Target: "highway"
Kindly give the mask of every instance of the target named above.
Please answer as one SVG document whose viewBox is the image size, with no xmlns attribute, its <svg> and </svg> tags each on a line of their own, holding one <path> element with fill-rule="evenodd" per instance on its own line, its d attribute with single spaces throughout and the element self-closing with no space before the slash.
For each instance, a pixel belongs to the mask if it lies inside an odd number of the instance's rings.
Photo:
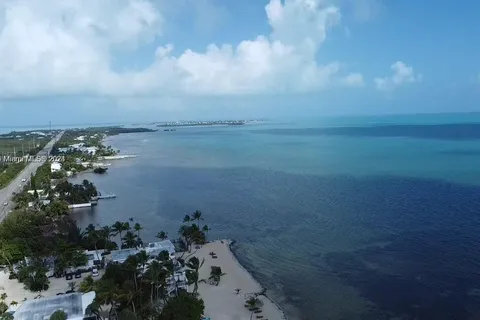
<svg viewBox="0 0 480 320">
<path fill-rule="evenodd" d="M 65 133 L 62 131 L 47 144 L 37 155 L 39 161 L 33 161 L 29 162 L 22 172 L 21 172 L 12 180 L 8 186 L 0 190 L 0 223 L 7 216 L 10 210 L 14 207 L 11 202 L 14 192 L 20 192 L 25 184 L 29 182 L 31 175 L 36 173 L 36 171 L 40 166 L 44 164 L 51 150 L 54 145 L 61 137 Z M 26 179 L 26 181 L 22 183 L 22 179 Z M 7 203 L 7 205 L 3 204 Z"/>
</svg>

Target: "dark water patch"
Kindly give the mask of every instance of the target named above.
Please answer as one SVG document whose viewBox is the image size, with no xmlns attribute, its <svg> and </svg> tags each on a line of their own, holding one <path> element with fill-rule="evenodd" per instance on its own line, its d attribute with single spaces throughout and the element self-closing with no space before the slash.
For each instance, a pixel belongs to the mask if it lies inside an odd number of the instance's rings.
<svg viewBox="0 0 480 320">
<path fill-rule="evenodd" d="M 445 140 L 480 140 L 480 124 L 476 123 L 465 123 L 463 124 L 448 124 L 426 125 L 378 125 L 372 126 L 338 127 L 314 128 L 290 129 L 280 129 L 252 130 L 251 132 L 263 134 L 292 135 L 290 136 L 336 136 L 359 137 L 398 137 L 426 139 Z"/>
<path fill-rule="evenodd" d="M 455 150 L 447 150 L 439 152 L 441 154 L 449 155 L 468 156 L 476 156 L 480 155 L 480 150 L 471 150 L 461 149 L 457 149 Z"/>
<path fill-rule="evenodd" d="M 173 238 L 184 215 L 198 209 L 204 212 L 206 222 L 212 229 L 211 238 L 236 238 L 240 261 L 253 271 L 261 283 L 301 311 L 303 319 L 386 319 L 403 316 L 408 319 L 466 319 L 478 306 L 478 297 L 474 294 L 480 287 L 480 242 L 480 187 L 449 183 L 444 181 L 385 176 L 363 178 L 336 175 L 328 176 L 302 175 L 248 168 L 197 168 L 163 167 L 150 163 L 139 167 L 123 168 L 122 172 L 111 170 L 108 175 L 92 179 L 101 190 L 110 190 L 118 195 L 117 200 L 101 202 L 95 211 L 101 225 L 133 217 L 144 226 L 141 237 L 146 241 L 153 240 L 157 231 L 164 230 Z M 89 223 L 85 214 L 84 226 Z"/>
<path fill-rule="evenodd" d="M 427 230 L 414 232 L 405 232 L 401 235 L 391 237 L 391 243 L 382 248 L 373 247 L 353 252 L 339 252 L 327 254 L 324 258 L 335 274 L 357 289 L 364 296 L 374 303 L 379 308 L 375 313 L 377 319 L 388 319 L 393 316 L 400 316 L 404 319 L 471 319 L 474 314 L 478 312 L 480 308 L 472 309 L 479 298 L 469 296 L 469 292 L 474 292 L 480 288 L 480 256 L 477 249 L 480 244 L 479 238 L 462 230 L 447 230 L 435 231 Z"/>
</svg>

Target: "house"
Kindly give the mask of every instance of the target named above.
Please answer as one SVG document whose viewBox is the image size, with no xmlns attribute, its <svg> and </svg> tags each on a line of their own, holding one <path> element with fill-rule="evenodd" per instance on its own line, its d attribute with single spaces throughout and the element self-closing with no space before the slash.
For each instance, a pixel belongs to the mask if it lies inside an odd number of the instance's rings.
<svg viewBox="0 0 480 320">
<path fill-rule="evenodd" d="M 40 195 L 44 193 L 44 190 L 43 189 L 39 189 L 37 190 L 36 190 L 38 195 Z M 35 193 L 35 190 L 29 190 L 26 192 L 32 195 Z"/>
<path fill-rule="evenodd" d="M 64 311 L 67 315 L 67 320 L 72 320 L 95 319 L 93 315 L 88 314 L 87 307 L 95 300 L 95 292 L 91 291 L 84 294 L 78 292 L 67 294 L 50 297 L 28 300 L 11 309 L 7 310 L 10 314 L 13 314 L 14 320 L 24 320 L 49 319 L 50 317 L 55 311 L 60 310 Z"/>
<path fill-rule="evenodd" d="M 82 152 L 87 153 L 91 155 L 95 155 L 98 149 L 97 147 L 85 147 L 80 149 Z"/>
<path fill-rule="evenodd" d="M 103 258 L 102 255 L 103 254 L 105 250 L 101 249 L 97 250 L 86 250 L 85 253 L 87 255 L 88 261 L 86 267 L 87 270 L 91 270 L 94 266 L 96 266 L 100 265 Z"/>
<path fill-rule="evenodd" d="M 175 260 L 175 247 L 171 241 L 169 240 L 164 240 L 164 241 L 148 243 L 144 250 L 150 255 L 148 256 L 159 256 L 157 255 L 161 253 L 159 252 L 165 251 L 169 252 L 170 259 Z"/>
<path fill-rule="evenodd" d="M 119 250 L 115 250 L 111 251 L 111 258 L 112 262 L 116 263 L 120 263 L 120 264 L 126 261 L 126 260 L 130 255 L 134 255 L 138 253 L 140 251 L 136 249 L 121 249 Z"/>
<path fill-rule="evenodd" d="M 61 167 L 61 163 L 57 162 L 53 162 L 51 165 L 51 172 L 54 173 L 52 172 L 57 172 L 61 170 L 62 166 Z"/>
<path fill-rule="evenodd" d="M 188 290 L 188 283 L 185 271 L 178 271 L 173 274 L 173 276 L 170 276 L 167 280 L 167 291 L 169 295 L 172 295 L 173 293 L 177 293 L 179 289 L 182 289 L 186 291 Z"/>
</svg>

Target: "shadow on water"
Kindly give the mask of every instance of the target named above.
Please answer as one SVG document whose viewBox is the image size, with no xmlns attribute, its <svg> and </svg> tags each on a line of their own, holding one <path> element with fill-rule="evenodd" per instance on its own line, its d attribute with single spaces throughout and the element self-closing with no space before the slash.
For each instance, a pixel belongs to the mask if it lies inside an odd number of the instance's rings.
<svg viewBox="0 0 480 320">
<path fill-rule="evenodd" d="M 112 223 L 116 220 L 125 220 L 132 216 L 145 227 L 142 238 L 149 242 L 159 230 L 163 229 L 174 235 L 184 214 L 199 209 L 203 211 L 213 238 L 232 238 L 238 240 L 236 252 L 240 260 L 248 269 L 255 270 L 255 276 L 285 304 L 294 305 L 301 313 L 302 319 L 472 319 L 479 315 L 480 269 L 480 187 L 438 181 L 388 176 L 368 177 L 302 175 L 248 168 L 192 168 L 166 167 L 150 164 L 139 169 L 126 167 L 121 172 L 112 170 L 107 177 L 98 180 L 98 189 L 114 191 L 119 197 L 113 201 L 99 203 L 95 215 L 100 224 Z M 87 215 L 81 224 L 88 224 Z"/>
<path fill-rule="evenodd" d="M 449 124 L 415 125 L 385 125 L 363 126 L 337 127 L 313 128 L 291 129 L 280 129 L 252 130 L 251 132 L 263 134 L 273 134 L 286 135 L 305 136 L 326 135 L 341 136 L 364 137 L 403 137 L 442 140 L 480 140 L 480 124 L 474 123 L 466 123 L 464 124 Z"/>
</svg>

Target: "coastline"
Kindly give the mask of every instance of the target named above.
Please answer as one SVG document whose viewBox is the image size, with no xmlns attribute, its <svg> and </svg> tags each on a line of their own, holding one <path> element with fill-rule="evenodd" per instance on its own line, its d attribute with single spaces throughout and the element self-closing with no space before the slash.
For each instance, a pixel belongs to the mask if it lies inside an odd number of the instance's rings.
<svg viewBox="0 0 480 320">
<path fill-rule="evenodd" d="M 242 265 L 238 259 L 233 248 L 233 247 L 237 241 L 230 239 L 226 239 L 228 240 L 223 240 L 228 242 L 228 246 L 229 250 L 232 255 L 233 259 L 235 260 L 239 267 L 243 269 L 252 279 L 254 281 L 262 288 L 262 292 L 263 291 L 269 290 L 267 288 L 260 284 L 260 282 L 254 277 L 252 273 L 247 270 L 247 268 Z M 285 312 L 281 306 L 272 298 L 267 294 L 262 295 L 278 308 L 277 309 L 281 312 L 283 317 L 281 318 L 284 320 L 289 320 Z"/>
<path fill-rule="evenodd" d="M 245 306 L 245 301 L 251 297 L 256 297 L 262 302 L 261 313 L 262 319 L 275 320 L 286 320 L 287 318 L 283 309 L 271 298 L 264 294 L 265 289 L 253 276 L 238 260 L 230 247 L 236 242 L 228 239 L 211 241 L 199 247 L 190 253 L 187 252 L 185 258 L 187 260 L 193 256 L 204 262 L 203 266 L 199 269 L 199 278 L 205 280 L 209 279 L 211 267 L 215 266 L 220 268 L 224 274 L 221 279 L 218 285 L 209 284 L 208 281 L 202 281 L 198 283 L 198 291 L 205 304 L 205 316 L 212 319 L 233 320 L 249 320 L 252 314 Z M 215 253 L 215 259 L 210 255 L 211 251 Z M 189 289 L 193 291 L 194 286 L 192 284 Z M 254 316 L 252 319 L 259 319 Z"/>
<path fill-rule="evenodd" d="M 233 305 L 227 303 L 223 304 L 219 303 L 217 299 L 205 299 L 202 295 L 202 287 L 211 286 L 205 283 L 199 284 L 199 292 L 205 303 L 205 315 L 211 317 L 211 319 L 234 320 L 250 320 L 250 313 L 244 306 L 245 299 L 258 293 L 258 298 L 263 302 L 264 320 L 289 320 L 283 308 L 271 297 L 267 294 L 267 288 L 260 284 L 260 283 L 247 268 L 242 265 L 236 255 L 234 245 L 238 242 L 233 239 L 217 239 L 211 241 L 199 247 L 206 249 L 203 255 L 196 256 L 201 260 L 203 258 L 206 260 L 211 257 L 207 254 L 212 251 L 219 252 L 218 247 L 210 247 L 217 245 L 221 245 L 221 247 L 225 247 L 226 255 L 223 254 L 213 263 L 221 265 L 222 258 L 227 258 L 231 264 L 226 268 L 221 270 L 226 273 L 225 278 L 229 275 L 238 275 L 234 280 L 235 286 L 227 286 L 221 295 L 227 296 L 232 294 L 236 288 L 241 288 L 246 282 L 246 287 L 254 288 L 254 290 L 249 291 L 239 305 L 237 301 L 230 301 L 236 306 L 240 305 L 241 313 L 235 313 Z M 208 279 L 210 268 L 205 264 L 200 272 L 201 278 Z M 103 145 L 107 145 L 111 143 L 109 135 L 100 140 Z M 190 252 L 186 252 L 185 257 L 195 256 L 201 249 Z M 205 127 L 224 126 L 229 125 L 214 125 Z M 222 286 L 223 278 L 219 285 L 216 289 Z M 189 290 L 193 290 L 192 285 Z M 211 315 L 207 312 L 213 312 Z M 116 148 L 113 144 L 112 147 Z"/>
</svg>

